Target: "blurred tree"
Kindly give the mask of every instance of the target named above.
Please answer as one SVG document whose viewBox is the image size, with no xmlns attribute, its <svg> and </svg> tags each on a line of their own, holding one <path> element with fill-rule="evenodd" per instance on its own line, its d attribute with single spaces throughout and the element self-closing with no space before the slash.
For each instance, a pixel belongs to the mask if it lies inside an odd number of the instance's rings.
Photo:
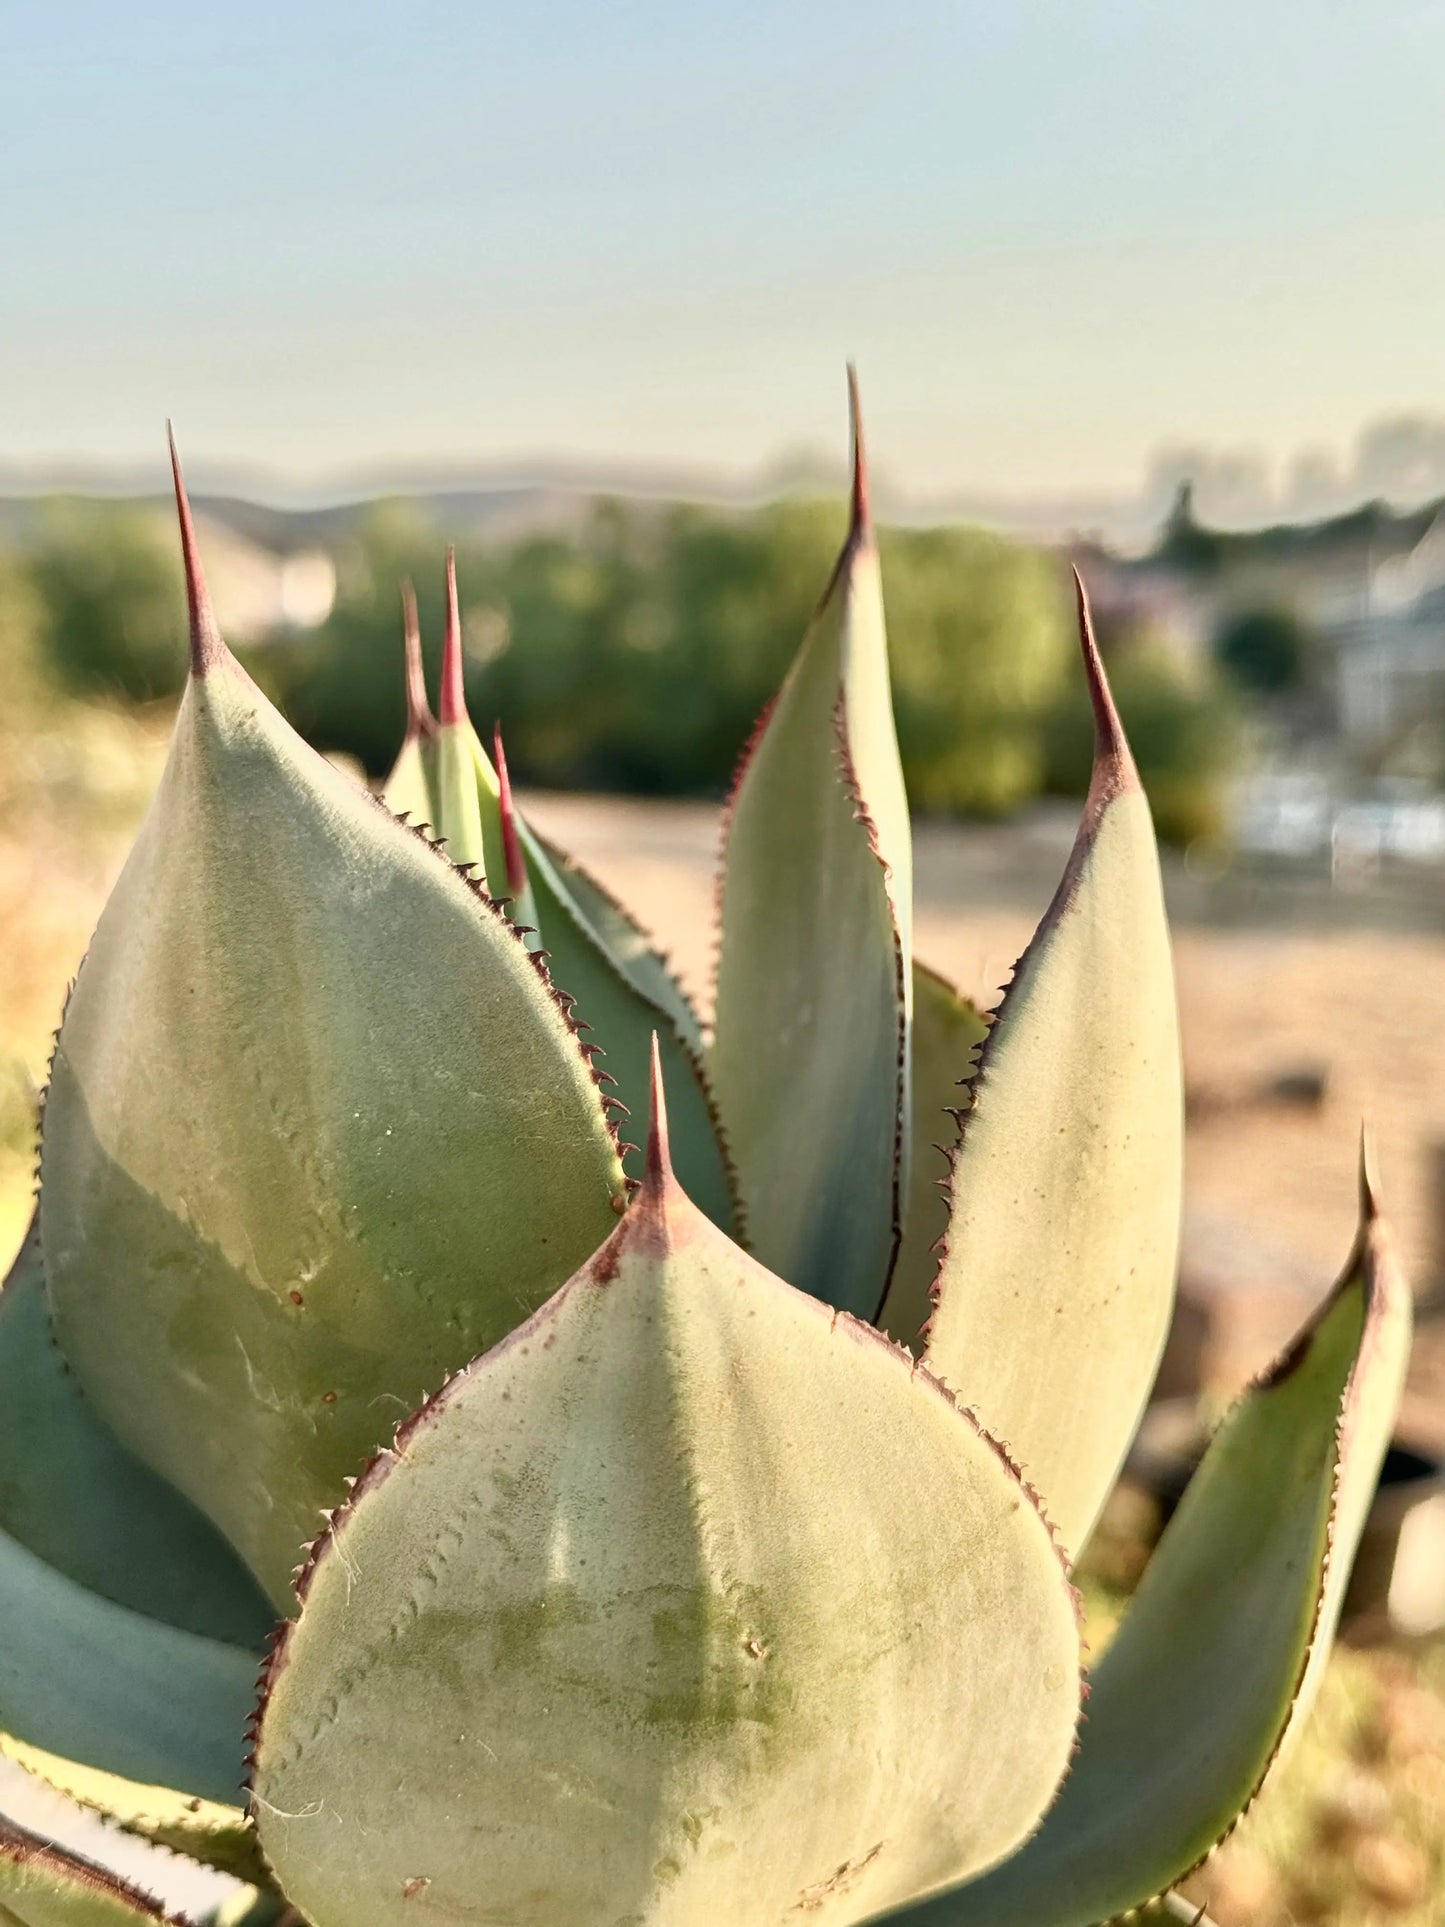
<svg viewBox="0 0 1445 1927">
<path fill-rule="evenodd" d="M 1316 648 L 1315 632 L 1292 610 L 1279 604 L 1236 609 L 1225 616 L 1212 638 L 1212 653 L 1217 664 L 1243 691 L 1264 696 L 1275 696 L 1299 689 L 1306 683 Z"/>
<path fill-rule="evenodd" d="M 264 652 L 281 701 L 295 727 L 318 746 L 355 755 L 373 775 L 385 773 L 399 746 L 405 717 L 400 586 L 408 576 L 414 581 L 424 641 L 434 666 L 439 655 L 443 604 L 443 546 L 423 515 L 408 502 L 388 501 L 372 505 L 336 553 L 337 589 L 332 612 L 322 629 L 270 643 Z"/>
<path fill-rule="evenodd" d="M 1045 777 L 1044 720 L 1074 668 L 1075 648 L 1063 573 L 1054 559 L 981 530 L 886 531 L 882 539 L 886 599 L 901 750 L 913 805 L 922 810 L 1001 815 L 1038 795 Z"/>
<path fill-rule="evenodd" d="M 836 506 L 790 500 L 748 514 L 604 500 L 575 535 L 544 533 L 505 547 L 472 546 L 457 552 L 470 700 L 479 726 L 502 719 L 514 772 L 533 783 L 665 793 L 719 793 L 730 778 L 740 746 L 783 675 L 827 580 L 842 531 Z M 1041 724 L 1071 660 L 1069 622 L 1057 567 L 1046 558 L 980 531 L 886 531 L 882 537 L 897 711 L 906 773 L 919 808 L 999 813 L 1036 794 L 1045 772 Z M 369 517 L 340 561 L 337 607 L 321 635 L 296 642 L 282 659 L 288 707 L 298 726 L 321 743 L 357 754 L 374 773 L 385 770 L 402 728 L 397 580 L 414 575 L 430 654 L 440 637 L 440 543 L 423 525 L 391 508 Z"/>
<path fill-rule="evenodd" d="M 1180 845 L 1222 843 L 1228 831 L 1228 782 L 1242 749 L 1241 717 L 1235 699 L 1213 676 L 1190 669 L 1158 638 L 1145 633 L 1132 635 L 1111 652 L 1108 663 L 1110 681 L 1161 838 Z M 1080 795 L 1087 789 L 1092 751 L 1092 724 L 1086 692 L 1074 684 L 1054 710 L 1048 727 L 1047 786 L 1057 793 Z"/>
<path fill-rule="evenodd" d="M 47 505 L 30 562 L 30 575 L 44 607 L 43 650 L 59 683 L 74 693 L 143 701 L 175 693 L 183 684 L 187 660 L 185 600 L 173 523 L 159 512 L 143 507 L 61 499 Z"/>
</svg>

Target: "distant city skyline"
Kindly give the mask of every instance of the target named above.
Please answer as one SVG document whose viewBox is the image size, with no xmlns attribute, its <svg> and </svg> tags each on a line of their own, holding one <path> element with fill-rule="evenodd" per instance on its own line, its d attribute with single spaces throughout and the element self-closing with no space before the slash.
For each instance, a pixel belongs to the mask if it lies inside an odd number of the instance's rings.
<svg viewBox="0 0 1445 1927">
<path fill-rule="evenodd" d="M 885 16 L 855 0 L 675 7 L 639 0 L 623 14 L 558 0 L 521 10 L 420 0 L 404 12 L 372 0 L 256 1 L 242 15 L 160 1 L 120 13 L 92 0 L 7 0 L 0 8 L 0 476 L 94 467 L 160 473 L 162 418 L 173 415 L 191 467 L 310 491 L 360 475 L 546 472 L 557 465 L 750 481 L 798 460 L 842 460 L 842 362 L 858 359 L 877 465 L 908 500 L 1142 501 L 1187 471 L 1226 519 L 1322 510 L 1363 494 L 1445 490 L 1444 8 L 1416 0 L 1353 7 L 1310 0 L 1226 0 L 1205 11 L 1132 0 L 988 7 L 969 0 L 900 0 Z"/>
</svg>

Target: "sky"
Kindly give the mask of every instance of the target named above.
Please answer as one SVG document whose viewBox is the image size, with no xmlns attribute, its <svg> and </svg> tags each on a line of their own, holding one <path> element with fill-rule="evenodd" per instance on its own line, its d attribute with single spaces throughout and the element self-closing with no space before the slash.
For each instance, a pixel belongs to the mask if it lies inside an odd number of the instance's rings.
<svg viewBox="0 0 1445 1927">
<path fill-rule="evenodd" d="M 1134 492 L 1185 459 L 1268 493 L 1350 486 L 1369 425 L 1418 416 L 1427 439 L 1445 419 L 1445 12 L 1440 0 L 1072 0 L 715 3 L 711 0 L 532 0 L 526 5 L 249 0 L 245 6 L 0 0 L 0 474 L 79 462 L 161 468 L 163 418 L 172 415 L 191 469 L 322 489 L 343 475 L 542 470 L 552 462 L 741 479 L 844 451 L 843 362 L 858 360 L 876 467 L 910 497 L 1073 498 Z"/>
</svg>

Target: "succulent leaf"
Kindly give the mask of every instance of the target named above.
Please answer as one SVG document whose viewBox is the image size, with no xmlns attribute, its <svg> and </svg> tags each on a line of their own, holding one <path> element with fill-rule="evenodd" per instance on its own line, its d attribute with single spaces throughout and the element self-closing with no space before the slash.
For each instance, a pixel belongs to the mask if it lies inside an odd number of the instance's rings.
<svg viewBox="0 0 1445 1927">
<path fill-rule="evenodd" d="M 896 1256 L 908 1179 L 908 1034 L 911 1000 L 911 843 L 892 715 L 878 554 L 871 522 L 854 394 L 855 485 L 851 526 L 834 577 L 782 689 L 744 756 L 727 815 L 723 858 L 715 1029 L 710 1068 L 739 1181 L 752 1246 L 771 1269 L 821 1299 L 872 1320 L 878 1311 Z"/>
<path fill-rule="evenodd" d="M 436 808 L 437 722 L 431 711 L 426 688 L 419 623 L 414 592 L 409 580 L 402 589 L 407 703 L 407 722 L 402 746 L 384 789 L 385 802 L 395 814 L 406 817 L 415 824 L 433 825 Z"/>
<path fill-rule="evenodd" d="M 447 603 L 440 690 L 440 715 L 435 754 L 435 814 L 432 826 L 444 839 L 451 862 L 472 867 L 494 896 L 505 895 L 504 870 L 495 862 L 488 864 L 484 841 L 482 811 L 476 782 L 476 764 L 481 751 L 465 705 L 460 617 L 453 550 L 448 550 L 446 567 Z"/>
<path fill-rule="evenodd" d="M 425 1919 L 574 1927 L 580 1921 L 845 1921 L 996 1860 L 1031 1828 L 1063 1772 L 1078 1709 L 1078 1636 L 1070 1590 L 1050 1533 L 1003 1454 L 904 1352 L 763 1271 L 690 1204 L 673 1177 L 657 1112 L 644 1186 L 612 1239 L 529 1324 L 458 1376 L 398 1432 L 316 1548 L 300 1585 L 301 1611 L 274 1652 L 260 1718 L 252 1790 L 262 1845 L 290 1898 L 317 1927 L 369 1927 Z M 931 1503 L 916 1502 L 925 1466 Z"/>
<path fill-rule="evenodd" d="M 181 492 L 193 626 L 193 666 L 158 795 L 102 918 L 60 1030 L 43 1127 L 40 1223 L 56 1335 L 86 1394 L 126 1445 L 212 1517 L 277 1602 L 287 1601 L 296 1554 L 391 1422 L 462 1360 L 484 1350 L 545 1299 L 603 1236 L 626 1197 L 616 1146 L 589 1063 L 558 999 L 504 917 L 446 861 L 294 736 L 229 654 L 214 625 Z"/>
<path fill-rule="evenodd" d="M 201 1512 L 126 1450 L 93 1412 L 54 1345 L 46 1306 L 38 1224 L 33 1223 L 0 1294 L 0 1531 L 74 1582 L 114 1603 L 188 1630 L 259 1652 L 275 1617 L 236 1554 Z M 0 1623 L 0 1647 L 9 1634 Z"/>
<path fill-rule="evenodd" d="M 1079 624 L 1097 724 L 1094 775 L 1080 830 L 1058 892 L 1016 969 L 980 1055 L 953 1169 L 949 1220 L 925 1358 L 933 1371 L 976 1408 L 1038 1486 L 1067 1546 L 1077 1555 L 1116 1476 L 1157 1369 L 1172 1308 L 1182 1184 L 1182 1092 L 1175 994 L 1159 869 L 1149 809 L 1109 693 L 1080 581 Z"/>
<path fill-rule="evenodd" d="M 0 1734 L 0 1755 L 14 1762 L 36 1781 L 120 1831 L 214 1869 L 262 1886 L 269 1883 L 249 1817 L 238 1805 L 201 1798 L 168 1786 L 142 1784 L 21 1742 L 12 1735 Z"/>
<path fill-rule="evenodd" d="M 533 908 L 557 984 L 576 1000 L 576 1012 L 603 1049 L 602 1065 L 615 1081 L 616 1094 L 629 1113 L 642 1117 L 647 1100 L 653 1035 L 657 1037 L 671 1093 L 673 1154 L 680 1181 L 717 1226 L 734 1234 L 739 1228 L 734 1185 L 702 1063 L 691 1042 L 691 1027 L 682 1027 L 673 1015 L 672 1002 L 660 1000 L 640 966 L 626 967 L 574 891 L 575 877 L 555 863 L 549 850 L 518 817 L 518 830 L 531 881 Z M 614 908 L 613 925 L 626 916 Z"/>
<path fill-rule="evenodd" d="M 184 1788 L 170 1798 L 182 1807 L 200 1793 L 230 1801 L 238 1791 L 249 1684 L 256 1672 L 273 1617 L 244 1567 L 204 1517 L 121 1447 L 86 1405 L 48 1336 L 37 1238 L 33 1226 L 0 1296 L 0 1748 L 67 1792 L 93 1768 Z"/>
<path fill-rule="evenodd" d="M 241 1776 L 244 1729 L 258 1664 L 256 1651 L 191 1633 L 110 1602 L 72 1582 L 7 1535 L 0 1537 L 0 1731 L 32 1747 L 144 1784 L 169 1786 L 216 1802 L 234 1801 Z"/>
<path fill-rule="evenodd" d="M 536 845 L 548 859 L 559 889 L 575 915 L 596 934 L 614 964 L 668 1019 L 691 1054 L 701 1062 L 704 1051 L 702 1027 L 694 1007 L 651 935 L 614 896 L 571 855 L 548 838 L 533 833 L 529 846 Z"/>
<path fill-rule="evenodd" d="M 519 835 L 519 821 L 513 797 L 501 729 L 498 725 L 494 731 L 494 767 L 497 786 L 496 806 L 502 852 L 501 860 L 509 911 L 514 920 L 535 933 L 539 933 L 539 915 L 532 889 L 528 864 Z"/>
<path fill-rule="evenodd" d="M 0 1923 L 13 1920 L 21 1927 L 129 1927 L 141 1922 L 181 1923 L 181 1917 L 168 1912 L 160 1901 L 128 1882 L 0 1816 Z"/>
<path fill-rule="evenodd" d="M 942 976 L 914 960 L 913 975 L 911 1171 L 902 1241 L 889 1290 L 878 1323 L 896 1340 L 921 1353 L 932 1306 L 932 1290 L 939 1266 L 939 1252 L 948 1227 L 949 1204 L 946 1191 L 952 1148 L 957 1136 L 956 1111 L 966 1100 L 965 1085 L 973 1069 L 978 1047 L 987 1034 L 987 1023 L 975 1005 Z"/>
<path fill-rule="evenodd" d="M 551 977 L 594 1040 L 623 1114 L 638 1110 L 646 1098 L 651 1036 L 657 1031 L 674 1093 L 676 1161 L 685 1184 L 716 1223 L 732 1233 L 739 1229 L 735 1182 L 722 1144 L 702 1061 L 701 1031 L 691 1007 L 635 922 L 588 877 L 533 833 L 514 803 L 499 728 L 495 733 L 496 761 L 488 757 L 466 711 L 459 648 L 449 642 L 443 678 L 444 707 L 455 755 L 454 781 L 471 786 L 464 810 L 433 789 L 425 805 L 413 805 L 439 824 L 454 858 L 460 821 L 462 848 L 475 847 L 470 810 L 474 792 L 481 857 L 489 888 L 504 895 L 507 914 L 549 962 Z M 454 565 L 448 557 L 448 638 L 460 635 Z M 398 809 L 395 773 L 386 790 L 387 806 Z M 425 691 L 409 698 L 409 714 L 417 713 Z M 409 777 L 399 758 L 403 798 Z"/>
<path fill-rule="evenodd" d="M 478 810 L 484 864 L 490 887 L 506 893 L 508 914 L 546 956 L 553 982 L 575 1005 L 577 1019 L 598 1046 L 603 1067 L 624 1113 L 640 1113 L 647 1096 L 652 1035 L 659 1037 L 674 1100 L 675 1157 L 680 1176 L 696 1200 L 724 1230 L 738 1230 L 737 1200 L 702 1063 L 697 1021 L 678 988 L 625 912 L 572 866 L 559 863 L 515 807 L 498 729 L 495 764 L 487 755 L 467 715 L 458 667 L 449 703 L 455 707 L 457 740 L 465 743 Z M 449 566 L 449 599 L 455 611 L 455 577 Z M 600 905 L 607 935 L 592 911 Z M 449 619 L 449 634 L 459 628 L 455 612 Z M 621 951 L 613 949 L 612 934 L 622 939 Z"/>
<path fill-rule="evenodd" d="M 1311 1706 L 1398 1407 L 1409 1347 L 1410 1302 L 1365 1178 L 1358 1240 L 1342 1278 L 1319 1312 L 1223 1422 L 1145 1573 L 1128 1615 L 1094 1675 L 1078 1758 L 1044 1827 L 1011 1862 L 967 1888 L 898 1914 L 907 1927 L 1084 1927 L 1139 1907 L 1186 1876 L 1228 1831 Z"/>
</svg>

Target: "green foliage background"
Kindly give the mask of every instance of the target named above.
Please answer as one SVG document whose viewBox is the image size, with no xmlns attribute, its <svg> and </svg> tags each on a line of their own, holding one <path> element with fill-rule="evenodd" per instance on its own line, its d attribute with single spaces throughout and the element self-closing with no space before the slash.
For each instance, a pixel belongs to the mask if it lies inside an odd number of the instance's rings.
<svg viewBox="0 0 1445 1927">
<path fill-rule="evenodd" d="M 692 506 L 601 500 L 570 530 L 458 545 L 469 702 L 481 728 L 502 721 L 514 775 L 528 784 L 664 795 L 720 795 L 758 713 L 777 688 L 830 573 L 843 529 L 838 505 L 793 500 L 738 514 Z M 1077 669 L 1072 601 L 1059 557 L 975 528 L 889 529 L 881 534 L 899 736 L 911 798 L 921 812 L 1003 816 L 1050 790 L 1076 795 L 1087 785 L 1089 730 Z M 25 675 L 57 697 L 137 704 L 175 694 L 184 674 L 184 605 L 173 527 L 153 506 L 61 501 L 40 506 L 31 537 L 0 573 L 0 621 L 6 594 L 23 614 L 7 625 L 25 633 Z M 414 580 L 434 687 L 441 638 L 443 533 L 412 502 L 375 503 L 336 544 L 337 602 L 321 629 L 274 639 L 247 658 L 299 729 L 321 747 L 354 755 L 375 778 L 388 769 L 403 730 L 398 584 Z M 1221 782 L 1235 750 L 1224 697 L 1207 671 L 1186 674 L 1165 651 L 1104 638 L 1118 656 L 1119 696 L 1168 836 L 1215 835 L 1222 821 Z"/>
</svg>

